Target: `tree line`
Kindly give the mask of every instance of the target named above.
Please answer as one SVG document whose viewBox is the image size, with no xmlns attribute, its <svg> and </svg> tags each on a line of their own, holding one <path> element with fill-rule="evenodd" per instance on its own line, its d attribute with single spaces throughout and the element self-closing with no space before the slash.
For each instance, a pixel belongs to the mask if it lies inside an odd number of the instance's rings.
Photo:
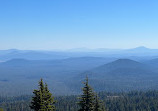
<svg viewBox="0 0 158 111">
<path fill-rule="evenodd" d="M 62 96 L 54 97 L 50 92 L 48 88 L 47 84 L 44 84 L 42 78 L 39 82 L 39 88 L 33 91 L 33 96 L 28 95 L 16 97 L 0 97 L 0 111 L 51 111 L 88 111 L 86 110 L 93 111 L 143 111 L 158 111 L 158 91 L 138 91 L 111 93 L 113 92 L 99 92 L 97 95 L 90 86 L 88 82 L 88 78 L 87 77 L 84 83 L 84 87 L 82 89 L 82 94 L 80 95 Z"/>
<path fill-rule="evenodd" d="M 33 92 L 34 96 L 33 95 L 31 103 L 30 108 L 35 111 L 56 111 L 55 105 L 56 101 L 55 102 L 54 98 L 50 92 L 48 88 L 48 85 L 45 83 L 44 85 L 42 78 L 39 83 L 39 88 L 38 90 L 34 90 Z M 86 77 L 86 81 L 84 83 L 84 87 L 82 89 L 82 93 L 83 93 L 79 98 L 78 96 L 79 102 L 77 103 L 79 106 L 79 107 L 78 111 L 105 111 L 105 110 L 104 106 L 102 102 L 99 98 L 96 92 L 95 94 L 92 88 L 89 84 L 88 81 L 88 77 Z"/>
</svg>

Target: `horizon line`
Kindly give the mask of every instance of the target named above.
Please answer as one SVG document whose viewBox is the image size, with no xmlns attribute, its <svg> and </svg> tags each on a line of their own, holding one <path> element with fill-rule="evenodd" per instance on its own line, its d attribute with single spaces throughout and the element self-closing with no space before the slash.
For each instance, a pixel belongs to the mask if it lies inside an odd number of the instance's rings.
<svg viewBox="0 0 158 111">
<path fill-rule="evenodd" d="M 87 49 L 87 51 L 90 50 L 122 50 L 135 49 L 139 48 L 144 49 L 158 49 L 158 48 L 151 48 L 144 46 L 136 46 L 138 47 L 128 48 L 108 48 L 102 47 L 98 48 L 94 48 L 82 47 L 74 48 L 60 49 L 24 49 L 14 48 L 0 49 L 1 50 L 27 50 L 25 51 L 29 50 L 33 50 L 32 51 L 34 50 L 39 51 L 72 51 L 79 50 L 77 51 L 82 50 L 86 51 Z"/>
</svg>

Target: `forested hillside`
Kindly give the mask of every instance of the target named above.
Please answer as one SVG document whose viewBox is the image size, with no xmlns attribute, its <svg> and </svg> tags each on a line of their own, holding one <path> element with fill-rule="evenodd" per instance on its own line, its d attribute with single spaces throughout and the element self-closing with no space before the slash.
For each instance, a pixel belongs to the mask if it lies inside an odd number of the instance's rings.
<svg viewBox="0 0 158 111">
<path fill-rule="evenodd" d="M 103 101 L 105 105 L 106 111 L 157 111 L 158 109 L 158 91 L 152 91 L 142 92 L 132 91 L 134 92 L 122 93 L 114 93 L 100 92 L 99 95 L 100 99 L 103 100 Z M 0 98 L 0 107 L 4 108 L 4 111 L 31 111 L 29 107 L 31 99 L 31 96 L 21 96 L 17 97 L 6 97 Z M 74 95 L 76 96 L 59 96 L 54 99 L 57 101 L 56 106 L 57 111 L 77 111 L 79 108 L 78 103 L 77 105 L 78 99 L 76 98 L 80 96 L 78 95 Z"/>
<path fill-rule="evenodd" d="M 18 59 L 14 59 L 4 62 L 0 63 L 0 75 L 4 75 L 0 79 L 0 85 L 1 89 L 0 91 L 1 95 L 12 95 L 10 96 L 20 95 L 31 94 L 31 92 L 36 86 L 37 81 L 41 78 L 43 78 L 46 80 L 52 91 L 54 90 L 56 95 L 64 95 L 79 94 L 79 89 L 80 91 L 81 86 L 80 82 L 84 79 L 87 74 L 90 80 L 90 84 L 98 91 L 116 91 L 114 92 L 122 91 L 139 90 L 158 89 L 158 84 L 157 80 L 158 78 L 158 74 L 157 65 L 152 64 L 154 60 L 143 61 L 139 61 L 128 59 L 105 58 L 99 57 L 80 57 L 78 58 L 71 58 L 59 60 L 34 60 Z M 9 91 L 12 90 L 12 92 Z"/>
</svg>

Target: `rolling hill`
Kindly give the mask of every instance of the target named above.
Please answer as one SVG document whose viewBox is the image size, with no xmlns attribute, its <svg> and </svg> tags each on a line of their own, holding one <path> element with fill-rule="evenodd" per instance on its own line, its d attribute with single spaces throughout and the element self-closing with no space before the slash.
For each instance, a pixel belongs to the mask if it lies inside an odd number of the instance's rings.
<svg viewBox="0 0 158 111">
<path fill-rule="evenodd" d="M 111 91 L 134 90 L 138 89 L 141 90 L 150 89 L 154 89 L 158 88 L 158 71 L 154 69 L 154 67 L 147 63 L 143 63 L 136 61 L 128 59 L 118 59 L 111 57 L 112 58 L 94 57 L 72 57 L 67 59 L 47 60 L 38 60 L 16 59 L 12 59 L 5 62 L 0 62 L 0 76 L 1 76 L 0 80 L 1 94 L 7 94 L 14 95 L 27 94 L 31 92 L 37 85 L 37 83 L 40 78 L 44 78 L 47 82 L 53 92 L 58 95 L 77 94 L 79 93 L 82 86 L 82 82 L 87 74 L 90 80 L 90 84 L 98 91 L 106 91 L 104 90 Z M 9 91 L 12 90 L 12 92 Z"/>
<path fill-rule="evenodd" d="M 13 90 L 16 92 L 11 92 L 14 93 L 19 93 L 27 92 L 25 93 L 32 92 L 29 90 L 32 90 L 36 85 L 39 79 L 42 78 L 46 79 L 50 86 L 56 90 L 55 93 L 62 94 L 60 93 L 68 94 L 69 92 L 69 86 L 66 86 L 64 82 L 67 82 L 68 78 L 69 78 L 78 74 L 86 70 L 88 70 L 96 67 L 105 63 L 107 63 L 115 60 L 115 58 L 111 58 L 91 57 L 81 57 L 79 58 L 71 58 L 59 60 L 33 60 L 19 59 L 15 59 L 9 60 L 5 62 L 1 62 L 0 65 L 0 77 L 1 75 L 0 81 L 1 91 L 10 92 L 8 91 Z M 66 89 L 65 90 L 64 92 L 59 91 L 62 89 Z M 16 91 L 14 89 L 12 88 L 17 88 Z"/>
<path fill-rule="evenodd" d="M 97 91 L 105 91 L 103 90 L 112 91 L 133 90 L 139 89 L 140 90 L 150 89 L 154 88 L 158 88 L 158 80 L 157 82 L 158 76 L 158 72 L 155 72 L 152 67 L 142 63 L 128 59 L 119 59 L 110 63 L 106 64 L 100 66 L 84 72 L 78 75 L 71 80 L 73 80 L 70 84 L 74 83 L 76 80 L 76 84 L 78 84 L 87 76 L 89 77 L 90 81 L 90 83 L 94 86 Z M 75 87 L 74 88 L 75 90 Z"/>
</svg>

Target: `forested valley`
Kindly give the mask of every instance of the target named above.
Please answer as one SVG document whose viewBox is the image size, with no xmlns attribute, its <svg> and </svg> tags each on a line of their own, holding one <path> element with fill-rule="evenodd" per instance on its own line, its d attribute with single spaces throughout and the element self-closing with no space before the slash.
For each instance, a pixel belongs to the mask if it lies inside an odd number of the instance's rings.
<svg viewBox="0 0 158 111">
<path fill-rule="evenodd" d="M 103 102 L 104 102 L 106 111 L 157 111 L 158 109 L 158 91 L 152 91 L 142 92 L 132 91 L 134 92 L 122 93 L 113 93 L 101 92 L 100 91 L 99 96 Z M 21 96 L 17 97 L 1 97 L 0 100 L 0 108 L 1 106 L 4 110 L 5 111 L 31 111 L 30 107 L 29 107 L 31 99 L 31 96 Z M 58 102 L 54 105 L 56 106 L 56 111 L 76 111 L 80 108 L 79 107 L 77 104 L 78 99 L 76 98 L 79 96 L 75 95 L 72 96 L 63 96 L 55 97 L 55 100 Z"/>
<path fill-rule="evenodd" d="M 32 110 L 31 107 L 30 107 L 33 101 L 33 98 L 36 98 L 37 101 L 37 95 L 27 95 L 12 97 L 0 97 L 0 107 L 3 109 L 0 109 L 0 111 L 158 111 L 158 91 L 154 90 L 142 91 L 119 92 L 118 93 L 114 92 L 102 92 L 94 93 L 92 88 L 91 87 L 88 83 L 88 77 L 85 83 L 84 81 L 84 86 L 82 90 L 83 94 L 79 95 L 63 96 L 57 96 L 55 97 L 49 92 L 48 88 L 48 95 L 51 95 L 52 99 L 53 99 L 52 104 L 50 103 L 54 108 L 54 109 L 47 110 L 49 109 L 39 110 Z M 93 109 L 85 110 L 80 107 L 83 105 L 85 105 L 87 104 L 83 102 L 86 97 L 90 101 L 95 98 L 90 98 L 97 94 L 97 102 L 98 109 Z M 41 93 L 40 89 L 46 85 L 46 87 L 48 86 L 47 85 L 40 81 L 39 84 L 39 90 L 35 90 L 33 91 L 36 92 L 40 91 Z M 82 104 L 81 106 L 80 102 L 82 102 Z M 38 102 L 36 101 L 35 101 L 33 102 Z M 36 103 L 35 107 L 37 105 Z"/>
</svg>

